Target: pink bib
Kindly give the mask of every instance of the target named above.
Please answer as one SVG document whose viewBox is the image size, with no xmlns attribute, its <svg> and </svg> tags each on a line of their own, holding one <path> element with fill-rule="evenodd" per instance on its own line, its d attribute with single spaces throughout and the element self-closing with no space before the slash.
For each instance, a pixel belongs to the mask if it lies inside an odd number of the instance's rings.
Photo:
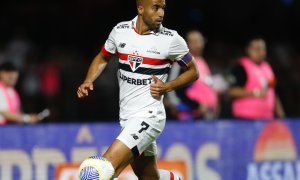
<svg viewBox="0 0 300 180">
<path fill-rule="evenodd" d="M 19 113 L 20 111 L 20 98 L 15 88 L 12 88 L 13 92 L 12 90 L 13 93 L 10 93 L 8 88 L 0 81 L 0 88 L 4 93 L 5 96 L 8 109 L 9 112 L 14 113 Z M 7 120 L 4 119 L 0 119 L 0 125 L 4 125 L 7 124 Z"/>
<path fill-rule="evenodd" d="M 201 104 L 204 104 L 211 108 L 216 108 L 217 102 L 217 93 L 213 90 L 208 81 L 210 81 L 212 82 L 210 69 L 209 68 L 206 62 L 202 59 L 196 59 L 196 62 L 199 70 L 200 76 L 198 80 L 193 83 L 191 87 L 186 90 L 186 93 L 189 98 L 196 101 Z"/>
<path fill-rule="evenodd" d="M 232 104 L 232 110 L 234 117 L 244 118 L 249 119 L 265 119 L 270 120 L 274 117 L 275 97 L 275 92 L 274 87 L 275 77 L 273 73 L 272 69 L 269 64 L 265 61 L 258 65 L 251 60 L 247 57 L 242 57 L 239 63 L 243 66 L 245 70 L 247 75 L 247 79 L 246 83 L 244 87 L 246 90 L 251 92 L 256 89 L 260 90 L 267 89 L 267 93 L 266 97 L 262 98 L 252 96 L 248 97 L 235 99 Z"/>
</svg>

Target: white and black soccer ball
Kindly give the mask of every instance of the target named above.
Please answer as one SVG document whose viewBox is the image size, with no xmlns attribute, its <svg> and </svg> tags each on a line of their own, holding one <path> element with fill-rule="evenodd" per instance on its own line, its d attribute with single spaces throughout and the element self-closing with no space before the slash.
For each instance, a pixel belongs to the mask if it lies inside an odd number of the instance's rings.
<svg viewBox="0 0 300 180">
<path fill-rule="evenodd" d="M 111 163 L 106 159 L 102 157 L 98 156 L 92 156 L 94 157 L 90 157 L 83 161 L 79 169 L 79 179 L 82 180 L 113 180 L 114 178 L 114 169 Z"/>
</svg>

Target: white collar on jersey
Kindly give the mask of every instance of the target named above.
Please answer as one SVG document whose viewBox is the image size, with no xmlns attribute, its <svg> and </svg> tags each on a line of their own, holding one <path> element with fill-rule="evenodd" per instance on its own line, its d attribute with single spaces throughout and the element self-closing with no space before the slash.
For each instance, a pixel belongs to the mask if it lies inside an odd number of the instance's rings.
<svg viewBox="0 0 300 180">
<path fill-rule="evenodd" d="M 136 26 L 137 22 L 136 24 L 138 17 L 137 15 L 132 21 L 132 28 L 136 29 Z M 159 34 L 159 31 L 160 33 L 163 28 L 162 24 L 161 23 L 159 30 L 155 32 L 153 31 L 150 32 L 150 34 L 157 35 Z"/>
</svg>

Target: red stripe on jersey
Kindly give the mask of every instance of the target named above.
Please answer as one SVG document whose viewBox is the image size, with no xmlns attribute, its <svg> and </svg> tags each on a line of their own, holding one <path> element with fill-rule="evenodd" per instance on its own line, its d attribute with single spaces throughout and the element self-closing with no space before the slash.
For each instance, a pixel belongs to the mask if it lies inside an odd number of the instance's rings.
<svg viewBox="0 0 300 180">
<path fill-rule="evenodd" d="M 171 171 L 170 174 L 170 180 L 174 180 L 174 175 Z"/>
<path fill-rule="evenodd" d="M 172 64 L 172 61 L 168 59 L 159 59 L 146 57 L 136 56 L 139 57 L 143 58 L 143 64 L 154 65 L 159 65 Z M 119 59 L 125 61 L 129 60 L 128 59 L 128 55 L 134 56 L 130 54 L 127 54 L 119 53 Z"/>
<path fill-rule="evenodd" d="M 110 56 L 118 54 L 116 53 L 114 54 L 109 52 L 105 49 L 105 45 L 103 45 L 101 50 L 102 54 L 106 55 L 104 56 Z"/>
</svg>

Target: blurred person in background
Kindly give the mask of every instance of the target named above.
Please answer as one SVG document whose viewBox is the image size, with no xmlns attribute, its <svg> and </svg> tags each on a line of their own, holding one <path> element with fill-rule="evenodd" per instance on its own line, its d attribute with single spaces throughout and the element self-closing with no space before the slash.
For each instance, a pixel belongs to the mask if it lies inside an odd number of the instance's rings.
<svg viewBox="0 0 300 180">
<path fill-rule="evenodd" d="M 32 48 L 32 45 L 27 37 L 27 30 L 23 28 L 17 28 L 19 29 L 15 30 L 13 37 L 10 39 L 6 46 L 5 53 L 6 57 L 15 65 L 20 72 L 24 72 L 26 63 L 26 58 Z"/>
<path fill-rule="evenodd" d="M 191 53 L 194 57 L 196 61 L 200 74 L 200 78 L 192 84 L 186 87 L 178 89 L 168 95 L 172 104 L 175 105 L 179 112 L 178 117 L 181 120 L 191 120 L 195 118 L 213 119 L 217 117 L 218 93 L 212 88 L 213 82 L 213 78 L 210 69 L 205 61 L 202 56 L 205 45 L 204 39 L 201 33 L 197 30 L 192 30 L 187 33 L 186 37 L 186 41 Z M 184 72 L 178 64 L 174 64 L 171 71 L 169 80 L 172 80 L 176 78 Z"/>
<path fill-rule="evenodd" d="M 280 118 L 284 118 L 285 114 L 279 98 L 275 92 L 276 78 L 271 67 L 268 62 L 265 61 L 267 51 L 266 50 L 266 42 L 261 38 L 257 37 L 249 40 L 245 48 L 245 51 L 247 56 L 243 57 L 239 60 L 238 64 L 234 66 L 231 72 L 229 79 L 231 86 L 229 90 L 229 96 L 233 99 L 232 106 L 232 112 L 233 116 L 237 118 L 250 119 L 261 119 L 270 120 L 274 118 L 274 111 L 276 116 Z"/>
<path fill-rule="evenodd" d="M 4 62 L 4 63 L 0 65 L 0 125 L 4 125 L 10 123 L 35 123 L 39 122 L 42 118 L 41 115 L 35 114 L 24 114 L 20 113 L 20 99 L 18 94 L 14 87 L 16 84 L 18 79 L 19 73 L 16 68 L 12 63 L 8 62 Z"/>
</svg>

